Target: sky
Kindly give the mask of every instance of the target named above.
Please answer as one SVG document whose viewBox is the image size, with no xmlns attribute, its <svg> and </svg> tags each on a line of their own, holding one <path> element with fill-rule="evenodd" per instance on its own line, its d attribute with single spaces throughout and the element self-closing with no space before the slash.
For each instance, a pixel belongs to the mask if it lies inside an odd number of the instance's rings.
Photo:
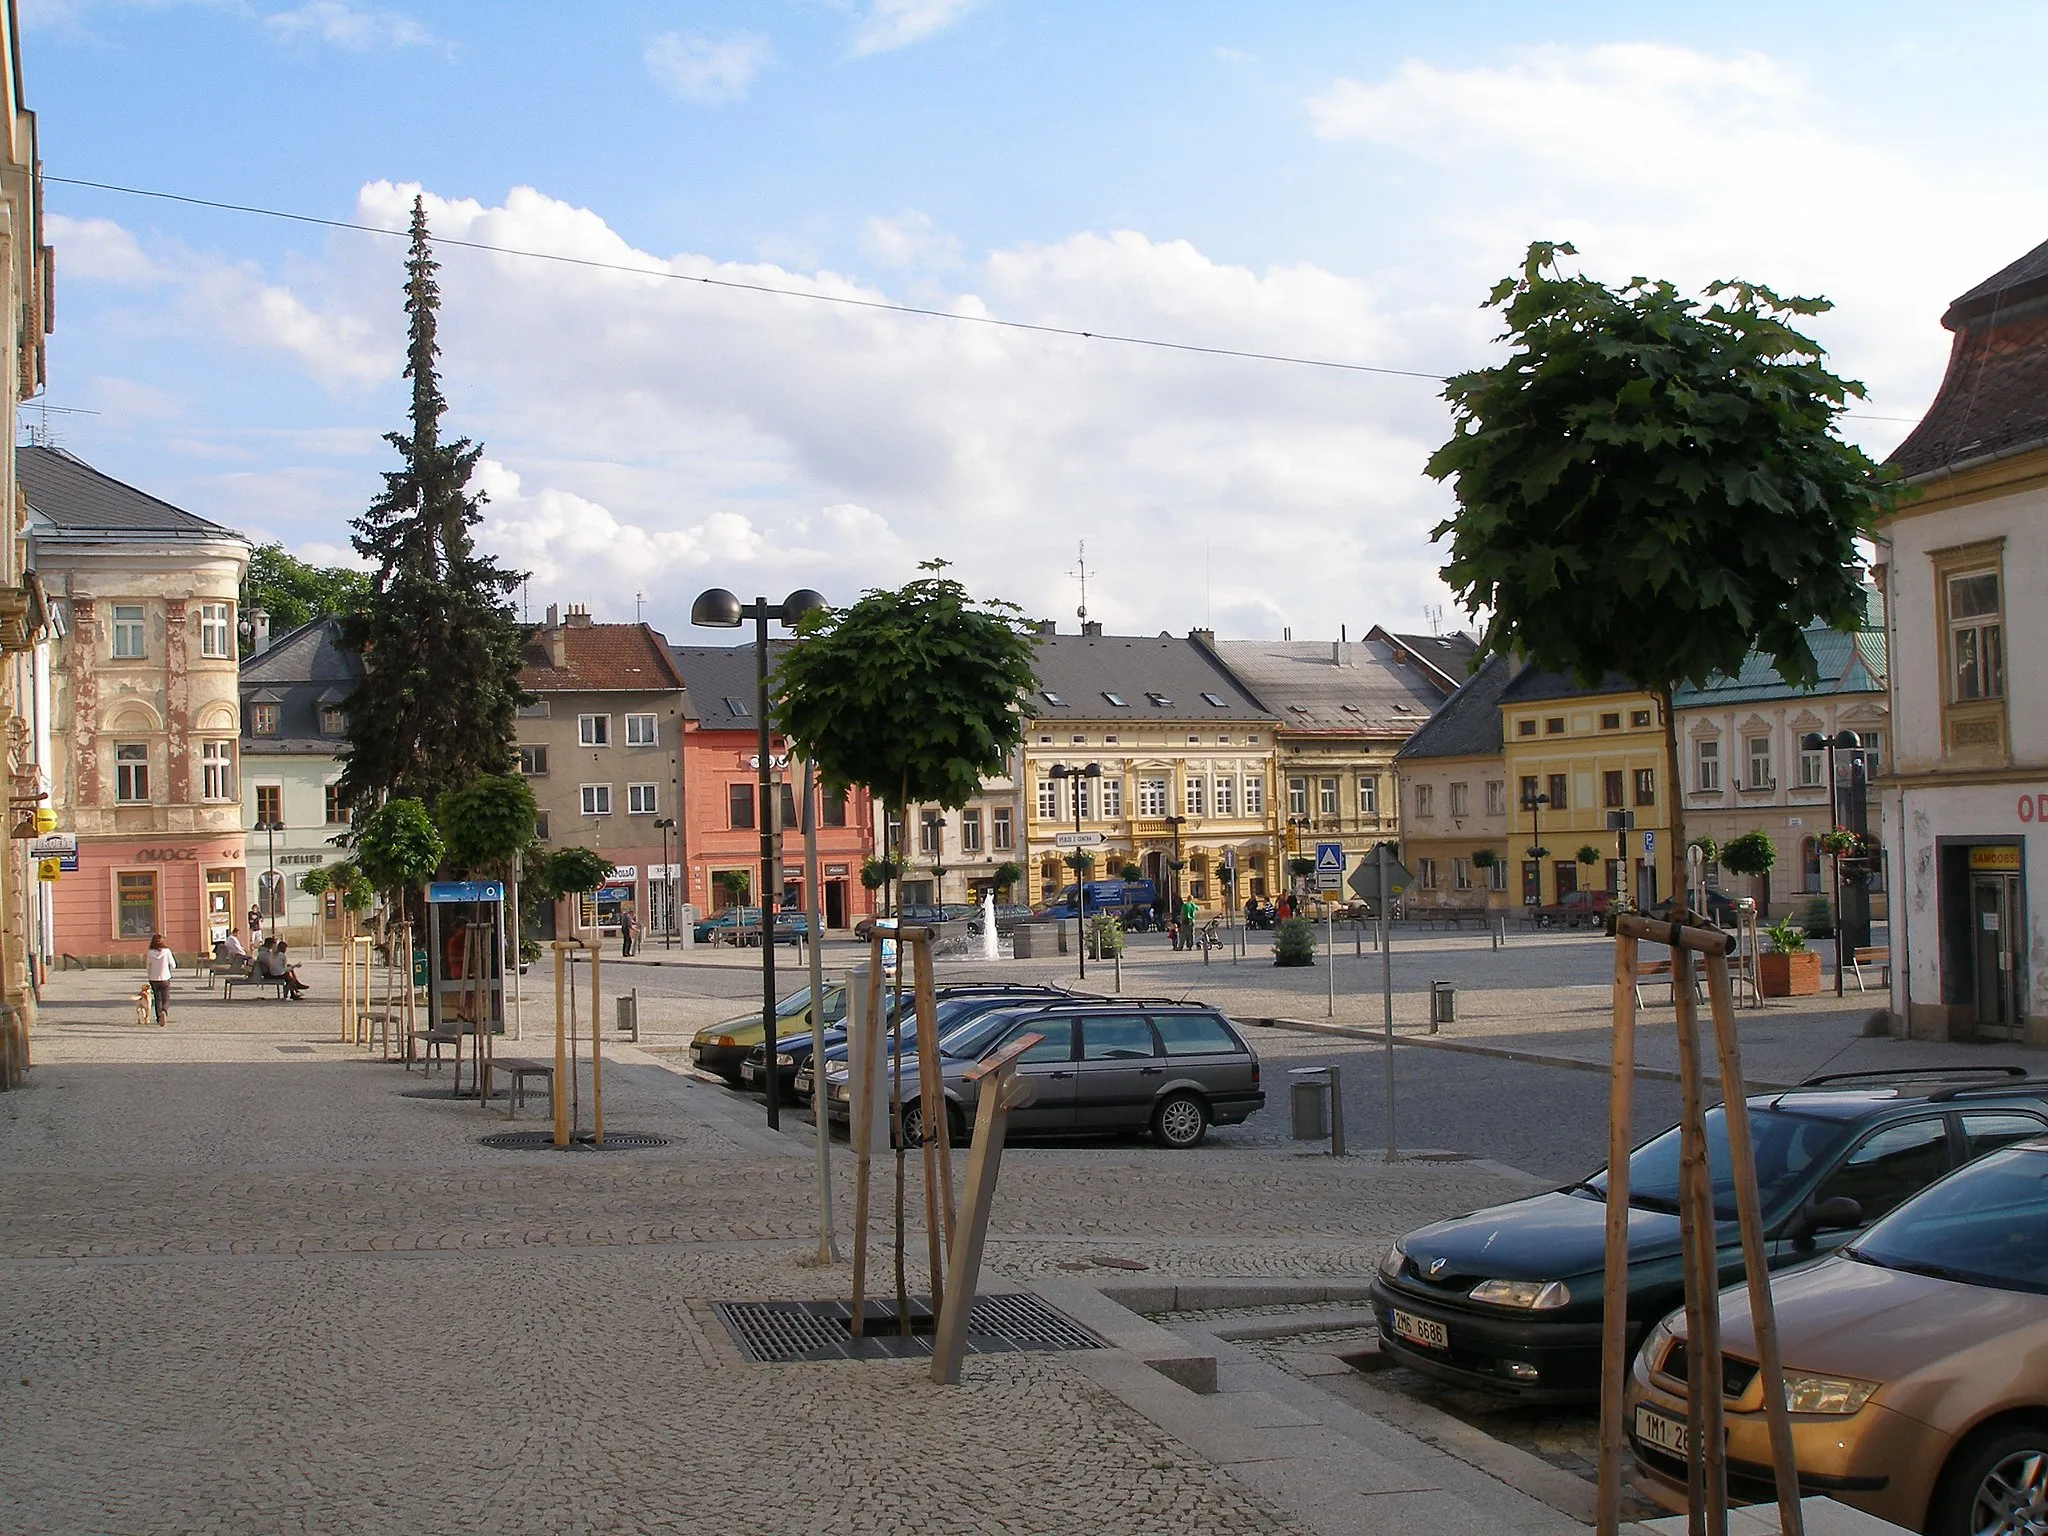
<svg viewBox="0 0 2048 1536">
<path fill-rule="evenodd" d="M 1835 301 L 1813 328 L 1838 370 L 1871 390 L 1843 431 L 1882 458 L 1932 399 L 1947 355 L 1946 302 L 2048 237 L 2048 98 L 2036 88 L 2048 8 L 2019 4 L 1482 4 L 761 0 L 755 3 L 283 0 L 21 0 L 24 86 L 48 174 L 374 227 L 368 233 L 56 183 L 45 191 L 58 285 L 47 405 L 23 421 L 96 466 L 182 506 L 324 564 L 352 561 L 347 524 L 378 491 L 404 411 L 401 230 L 418 195 L 437 234 L 495 249 L 443 248 L 441 339 L 450 429 L 483 444 L 481 543 L 522 572 L 531 616 L 569 602 L 691 642 L 690 600 L 711 585 L 773 600 L 806 586 L 841 604 L 942 558 L 972 591 L 1074 627 L 1085 544 L 1087 612 L 1115 634 L 1211 628 L 1234 639 L 1465 627 L 1430 536 L 1453 502 L 1421 468 L 1450 425 L 1436 377 L 1487 362 L 1499 327 L 1481 301 L 1533 240 L 1571 240 L 1595 277 L 1664 276 L 1691 290 L 1733 276 Z M 966 316 L 1092 333 L 1090 338 L 993 327 Z M 1195 346 L 1362 367 L 1217 356 Z M 911 316 L 819 296 L 939 311 Z"/>
</svg>

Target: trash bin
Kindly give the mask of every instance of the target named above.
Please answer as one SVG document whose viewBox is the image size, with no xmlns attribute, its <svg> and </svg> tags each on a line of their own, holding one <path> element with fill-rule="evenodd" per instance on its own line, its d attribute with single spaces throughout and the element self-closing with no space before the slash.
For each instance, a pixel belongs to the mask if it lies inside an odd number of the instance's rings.
<svg viewBox="0 0 2048 1536">
<path fill-rule="evenodd" d="M 412 952 L 412 984 L 417 989 L 424 989 L 428 984 L 428 958 L 426 950 L 422 948 L 415 948 Z"/>
<path fill-rule="evenodd" d="M 1330 1137 L 1330 1084 L 1327 1068 L 1318 1066 L 1290 1068 L 1291 1088 L 1292 1135 L 1295 1140 L 1319 1141 Z"/>
<path fill-rule="evenodd" d="M 1447 980 L 1432 980 L 1430 994 L 1430 1022 L 1433 1034 L 1440 1025 L 1454 1022 L 1454 988 Z"/>
<path fill-rule="evenodd" d="M 618 997 L 616 1001 L 617 1007 L 617 1028 L 620 1034 L 627 1035 L 637 1044 L 639 1027 L 637 1017 L 637 989 L 630 994 Z"/>
</svg>

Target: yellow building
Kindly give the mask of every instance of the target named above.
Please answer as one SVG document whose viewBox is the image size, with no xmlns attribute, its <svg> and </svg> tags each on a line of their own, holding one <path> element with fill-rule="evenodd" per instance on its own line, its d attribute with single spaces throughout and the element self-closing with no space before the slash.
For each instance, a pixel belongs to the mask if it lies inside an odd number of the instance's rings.
<svg viewBox="0 0 2048 1536">
<path fill-rule="evenodd" d="M 1661 707 L 1653 695 L 1617 679 L 1588 690 L 1562 674 L 1527 669 L 1508 683 L 1498 699 L 1509 800 L 1512 889 L 1523 906 L 1546 905 L 1578 889 L 1603 889 L 1647 908 L 1673 892 L 1666 739 Z M 1632 830 L 1616 831 L 1614 820 L 1632 818 Z"/>
</svg>

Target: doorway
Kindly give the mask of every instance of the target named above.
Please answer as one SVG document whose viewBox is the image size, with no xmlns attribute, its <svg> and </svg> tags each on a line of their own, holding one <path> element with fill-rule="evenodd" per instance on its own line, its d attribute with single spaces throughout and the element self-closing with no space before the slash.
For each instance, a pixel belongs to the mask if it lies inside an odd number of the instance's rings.
<svg viewBox="0 0 2048 1536">
<path fill-rule="evenodd" d="M 234 876 L 234 871 L 210 869 L 206 873 L 206 924 L 205 941 L 208 947 L 222 939 L 236 926 Z"/>
<path fill-rule="evenodd" d="M 1554 900 L 1560 902 L 1578 889 L 1578 866 L 1575 861 L 1559 860 L 1553 863 Z"/>
<path fill-rule="evenodd" d="M 2020 914 L 2019 879 L 2017 874 L 1972 872 L 1970 902 L 1974 989 L 1974 1023 L 1978 1038 L 2018 1041 L 2023 1035 L 2023 968 L 2019 945 Z"/>
<path fill-rule="evenodd" d="M 828 929 L 844 929 L 847 925 L 848 882 L 843 879 L 825 881 L 823 889 L 823 926 Z"/>
</svg>

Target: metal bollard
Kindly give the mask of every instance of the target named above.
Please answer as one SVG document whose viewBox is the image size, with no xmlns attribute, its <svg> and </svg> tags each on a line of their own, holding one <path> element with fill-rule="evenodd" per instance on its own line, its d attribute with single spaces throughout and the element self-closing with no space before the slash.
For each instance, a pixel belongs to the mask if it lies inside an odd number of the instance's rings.
<svg viewBox="0 0 2048 1536">
<path fill-rule="evenodd" d="M 1430 1033 L 1435 1034 L 1441 1025 L 1454 1022 L 1454 990 L 1450 982 L 1440 979 L 1432 981 L 1430 993 Z"/>
</svg>

